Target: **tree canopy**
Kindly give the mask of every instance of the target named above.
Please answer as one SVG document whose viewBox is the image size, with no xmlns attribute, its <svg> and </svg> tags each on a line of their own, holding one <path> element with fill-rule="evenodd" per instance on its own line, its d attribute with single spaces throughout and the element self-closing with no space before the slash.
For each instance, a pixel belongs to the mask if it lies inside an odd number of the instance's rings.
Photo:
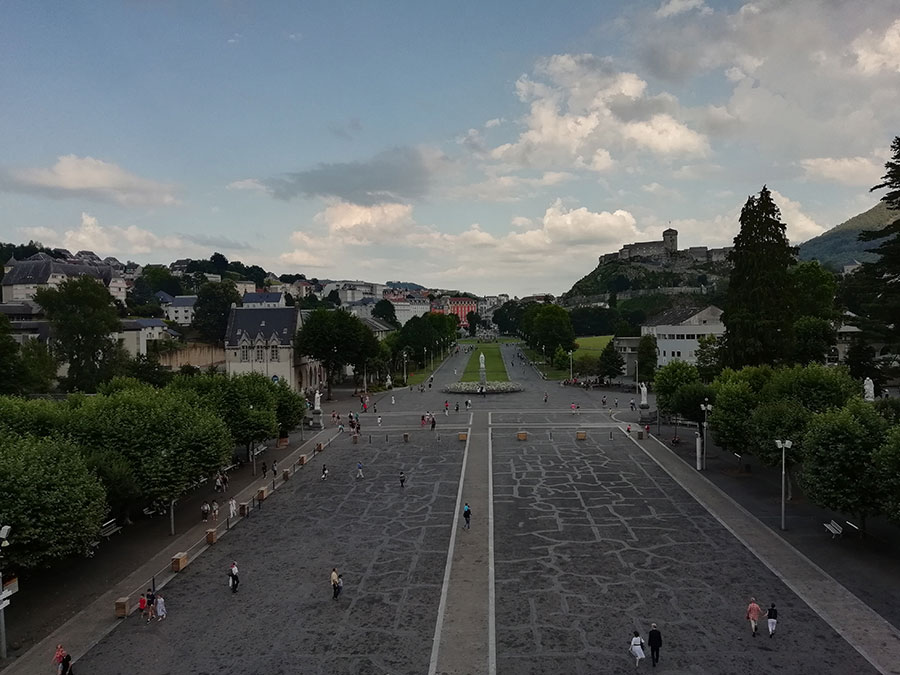
<svg viewBox="0 0 900 675">
<path fill-rule="evenodd" d="M 212 343 L 220 344 L 224 342 L 228 319 L 232 305 L 240 306 L 242 299 L 234 283 L 229 280 L 219 282 L 207 282 L 199 290 L 194 307 L 193 325 L 204 339 Z"/>
</svg>

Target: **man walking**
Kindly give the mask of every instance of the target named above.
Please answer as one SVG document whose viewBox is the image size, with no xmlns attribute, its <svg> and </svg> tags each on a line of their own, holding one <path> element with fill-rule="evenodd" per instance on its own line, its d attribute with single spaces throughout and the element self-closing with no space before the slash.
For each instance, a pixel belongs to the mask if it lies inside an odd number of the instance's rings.
<svg viewBox="0 0 900 675">
<path fill-rule="evenodd" d="M 750 602 L 747 608 L 747 620 L 749 621 L 752 632 L 752 636 L 755 638 L 757 634 L 757 625 L 761 613 L 761 609 L 752 596 Z"/>
<path fill-rule="evenodd" d="M 327 478 L 328 472 L 327 465 L 323 463 L 322 471 L 321 480 L 326 480 Z"/>
<path fill-rule="evenodd" d="M 229 577 L 229 582 L 232 592 L 237 594 L 240 581 L 238 568 L 235 561 L 233 561 L 229 569 L 228 575 Z"/>
<path fill-rule="evenodd" d="M 235 499 L 232 495 L 228 502 L 230 518 L 232 519 L 236 517 L 237 513 L 237 504 Z"/>
<path fill-rule="evenodd" d="M 772 603 L 770 608 L 766 612 L 767 621 L 770 638 L 773 638 L 775 633 L 777 623 L 778 613 L 776 608 L 775 603 Z"/>
<path fill-rule="evenodd" d="M 656 666 L 659 660 L 659 654 L 662 643 L 661 632 L 658 630 L 656 622 L 651 624 L 651 629 L 648 636 L 648 643 L 650 648 L 652 665 L 654 667 Z"/>
<path fill-rule="evenodd" d="M 333 599 L 337 600 L 340 591 L 339 588 L 339 576 L 335 568 L 333 568 L 330 577 L 330 579 L 333 591 Z"/>
<path fill-rule="evenodd" d="M 358 462 L 357 467 L 357 472 L 356 477 L 357 479 L 364 478 L 363 470 L 363 466 L 361 462 Z"/>
<path fill-rule="evenodd" d="M 399 476 L 399 477 L 401 488 L 404 488 L 405 486 L 406 477 L 405 473 L 401 470 Z"/>
<path fill-rule="evenodd" d="M 464 529 L 469 530 L 470 526 L 471 510 L 468 504 L 469 503 L 465 503 L 463 511 L 463 514 L 465 522 Z"/>
</svg>

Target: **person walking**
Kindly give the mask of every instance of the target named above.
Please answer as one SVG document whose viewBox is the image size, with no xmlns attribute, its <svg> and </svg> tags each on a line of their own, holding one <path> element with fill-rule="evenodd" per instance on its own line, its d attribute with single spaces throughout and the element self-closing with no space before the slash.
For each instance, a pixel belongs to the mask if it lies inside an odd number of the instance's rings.
<svg viewBox="0 0 900 675">
<path fill-rule="evenodd" d="M 61 662 L 59 663 L 58 670 L 58 675 L 74 675 L 74 671 L 72 667 L 72 658 L 70 654 L 65 654 L 62 658 Z"/>
<path fill-rule="evenodd" d="M 459 405 L 458 400 L 455 404 L 455 413 L 458 413 L 459 411 Z"/>
<path fill-rule="evenodd" d="M 543 398 L 543 402 L 546 404 L 548 401 L 548 393 L 546 392 L 544 392 Z"/>
<path fill-rule="evenodd" d="M 272 467 L 273 479 L 278 477 L 278 467 L 277 460 L 273 460 L 272 465 Z"/>
<path fill-rule="evenodd" d="M 156 610 L 157 620 L 160 621 L 164 620 L 167 616 L 167 611 L 164 598 L 161 594 L 157 594 L 156 599 Z"/>
<path fill-rule="evenodd" d="M 268 469 L 267 463 L 263 460 L 262 467 L 262 471 L 264 479 L 267 477 Z"/>
<path fill-rule="evenodd" d="M 321 479 L 326 481 L 328 473 L 328 469 L 326 464 L 323 464 L 322 468 L 322 472 Z"/>
<path fill-rule="evenodd" d="M 391 397 L 391 404 L 394 405 L 395 403 L 395 397 L 393 394 Z"/>
<path fill-rule="evenodd" d="M 239 576 L 239 571 L 235 561 L 233 561 L 229 569 L 228 573 L 229 581 L 229 585 L 233 593 L 237 593 L 240 581 Z"/>
<path fill-rule="evenodd" d="M 757 634 L 758 621 L 761 613 L 761 609 L 752 596 L 747 609 L 746 617 L 749 622 L 752 632 L 752 636 L 755 638 Z"/>
<path fill-rule="evenodd" d="M 62 644 L 58 644 L 54 655 L 53 662 L 56 667 L 58 672 L 59 667 L 67 653 Z"/>
<path fill-rule="evenodd" d="M 201 506 L 201 514 L 202 522 L 207 523 L 211 508 L 210 505 L 205 499 Z"/>
<path fill-rule="evenodd" d="M 656 623 L 651 623 L 651 629 L 648 636 L 648 642 L 650 649 L 652 666 L 655 667 L 659 661 L 659 654 L 662 643 L 661 631 L 659 631 Z"/>
<path fill-rule="evenodd" d="M 635 402 L 634 398 L 631 398 L 630 403 L 630 408 L 632 412 L 635 411 Z"/>
<path fill-rule="evenodd" d="M 379 428 L 382 426 L 382 418 L 383 417 L 379 416 L 377 418 L 377 424 Z"/>
<path fill-rule="evenodd" d="M 342 592 L 343 588 L 343 581 L 342 574 L 338 574 L 336 598 L 339 598 Z"/>
<path fill-rule="evenodd" d="M 337 600 L 339 592 L 339 581 L 340 577 L 337 572 L 335 567 L 333 568 L 330 577 L 330 581 L 332 586 L 333 594 L 333 599 Z"/>
<path fill-rule="evenodd" d="M 156 600 L 157 598 L 155 592 L 148 588 L 147 593 L 147 606 L 148 610 L 147 623 L 151 622 L 155 615 L 156 607 Z"/>
<path fill-rule="evenodd" d="M 229 512 L 229 517 L 232 519 L 237 516 L 237 502 L 233 496 L 228 500 Z"/>
<path fill-rule="evenodd" d="M 405 488 L 406 477 L 405 473 L 401 470 L 399 476 L 399 477 L 401 488 Z"/>
<path fill-rule="evenodd" d="M 464 529 L 468 530 L 470 529 L 471 509 L 467 502 L 464 504 L 463 515 L 465 522 Z"/>
<path fill-rule="evenodd" d="M 218 520 L 219 506 L 218 502 L 215 500 L 213 500 L 211 506 L 211 511 L 213 522 L 217 523 Z"/>
<path fill-rule="evenodd" d="M 638 668 L 641 660 L 645 658 L 645 655 L 643 649 L 644 643 L 638 631 L 634 631 L 632 639 L 631 639 L 629 651 L 635 658 L 635 667 Z"/>
<path fill-rule="evenodd" d="M 770 607 L 766 612 L 767 624 L 770 638 L 773 638 L 776 630 L 778 616 L 778 612 L 776 608 L 775 603 L 772 603 Z"/>
<path fill-rule="evenodd" d="M 363 467 L 362 463 L 358 462 L 357 467 L 356 479 L 364 478 Z"/>
<path fill-rule="evenodd" d="M 434 417 L 432 417 L 430 427 L 432 431 L 434 431 L 436 426 L 436 421 Z"/>
</svg>

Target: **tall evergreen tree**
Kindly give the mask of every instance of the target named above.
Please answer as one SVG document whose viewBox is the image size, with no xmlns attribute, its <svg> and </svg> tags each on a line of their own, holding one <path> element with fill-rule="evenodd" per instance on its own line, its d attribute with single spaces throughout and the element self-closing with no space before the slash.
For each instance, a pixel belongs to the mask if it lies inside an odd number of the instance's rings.
<svg viewBox="0 0 900 675">
<path fill-rule="evenodd" d="M 886 343 L 891 353 L 900 353 L 900 253 L 900 217 L 895 217 L 893 221 L 882 230 L 861 232 L 860 239 L 865 241 L 882 240 L 872 251 L 878 255 L 878 259 L 873 262 L 866 263 L 853 275 L 856 287 L 863 297 L 860 307 L 859 325 L 867 341 Z M 900 135 L 892 141 L 892 158 L 885 163 L 886 172 L 880 183 L 872 187 L 870 191 L 889 190 L 881 199 L 894 214 L 900 210 Z"/>
<path fill-rule="evenodd" d="M 725 364 L 735 367 L 773 363 L 788 357 L 791 346 L 790 278 L 787 271 L 795 262 L 796 248 L 791 247 L 786 236 L 786 227 L 768 189 L 764 186 L 758 195 L 749 197 L 742 210 L 740 218 L 741 229 L 734 241 L 734 247 L 729 256 L 732 268 L 723 322 L 726 327 L 723 355 Z"/>
</svg>

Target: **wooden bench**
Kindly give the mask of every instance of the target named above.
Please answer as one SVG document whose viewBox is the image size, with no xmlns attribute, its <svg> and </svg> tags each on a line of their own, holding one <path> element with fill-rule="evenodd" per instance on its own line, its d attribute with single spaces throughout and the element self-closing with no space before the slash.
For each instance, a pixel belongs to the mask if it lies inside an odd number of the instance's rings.
<svg viewBox="0 0 900 675">
<path fill-rule="evenodd" d="M 112 535 L 122 530 L 121 526 L 117 525 L 116 519 L 111 519 L 102 525 L 100 531 L 100 535 L 108 540 Z"/>
<path fill-rule="evenodd" d="M 824 527 L 831 533 L 833 539 L 842 535 L 843 529 L 834 519 L 829 523 L 823 523 Z"/>
</svg>

